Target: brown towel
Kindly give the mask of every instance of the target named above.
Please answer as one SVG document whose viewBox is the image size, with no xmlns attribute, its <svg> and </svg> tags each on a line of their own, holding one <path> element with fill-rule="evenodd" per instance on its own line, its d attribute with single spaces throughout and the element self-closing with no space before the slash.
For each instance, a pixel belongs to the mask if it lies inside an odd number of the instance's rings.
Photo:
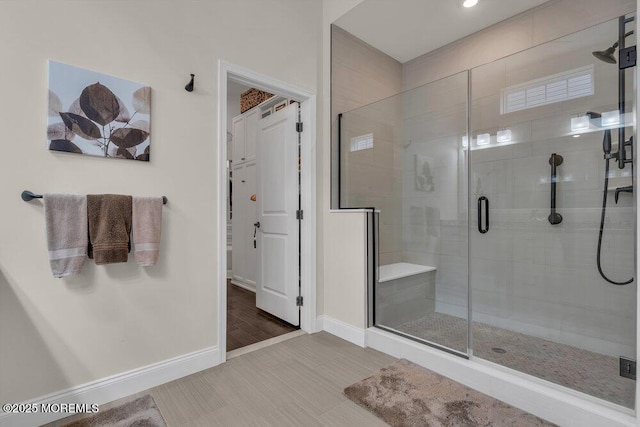
<svg viewBox="0 0 640 427">
<path fill-rule="evenodd" d="M 162 219 L 162 211 L 163 201 L 162 197 L 133 197 L 133 205 L 132 210 L 133 214 L 132 225 L 133 233 L 134 252 L 136 263 L 142 266 L 150 266 L 156 263 L 159 255 Z"/>
<path fill-rule="evenodd" d="M 89 257 L 94 259 L 97 265 L 125 262 L 128 260 L 129 238 L 132 220 L 132 196 L 107 194 L 105 195 L 87 195 L 87 205 L 89 236 Z"/>
<path fill-rule="evenodd" d="M 47 245 L 49 252 L 50 265 L 54 277 L 59 278 L 79 273 L 82 268 L 87 256 L 87 205 L 85 196 L 60 194 L 44 194 L 44 202 Z"/>
</svg>

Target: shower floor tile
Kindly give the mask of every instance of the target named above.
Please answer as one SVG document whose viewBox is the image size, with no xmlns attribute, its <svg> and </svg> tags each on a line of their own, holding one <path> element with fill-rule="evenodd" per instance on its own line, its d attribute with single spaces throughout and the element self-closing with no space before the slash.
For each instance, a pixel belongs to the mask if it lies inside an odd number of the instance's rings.
<svg viewBox="0 0 640 427">
<path fill-rule="evenodd" d="M 630 408 L 634 407 L 635 380 L 619 377 L 619 362 L 617 358 L 523 334 L 475 322 L 472 327 L 474 344 L 474 356 L 550 381 L 593 396 Z M 440 313 L 434 313 L 394 328 L 398 331 L 454 349 L 466 351 L 466 320 Z"/>
</svg>

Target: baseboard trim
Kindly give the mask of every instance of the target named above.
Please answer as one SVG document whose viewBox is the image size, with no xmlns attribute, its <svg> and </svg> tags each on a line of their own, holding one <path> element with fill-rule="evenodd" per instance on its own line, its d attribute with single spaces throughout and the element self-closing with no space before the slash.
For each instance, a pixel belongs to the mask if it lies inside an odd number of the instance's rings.
<svg viewBox="0 0 640 427">
<path fill-rule="evenodd" d="M 231 284 L 255 293 L 256 293 L 256 289 L 255 286 L 242 282 L 237 281 L 233 279 L 231 279 Z"/>
<path fill-rule="evenodd" d="M 365 347 L 365 330 L 361 328 L 356 327 L 344 322 L 325 315 L 322 315 L 317 317 L 317 330 L 319 331 L 323 330 L 329 333 L 352 343 L 361 347 Z"/>
<path fill-rule="evenodd" d="M 561 426 L 620 427 L 636 426 L 636 419 L 632 410 L 591 397 L 560 386 L 551 385 L 541 380 L 503 368 L 493 364 L 473 359 L 469 360 L 440 351 L 377 328 L 368 328 L 366 332 L 366 342 L 367 346 L 398 358 L 404 358 L 418 364 L 481 392 L 489 395 Z"/>
<path fill-rule="evenodd" d="M 38 405 L 67 403 L 82 404 L 104 404 L 148 389 L 215 366 L 220 362 L 218 346 L 214 346 L 143 367 L 74 387 L 24 402 Z M 68 413 L 45 413 L 40 412 L 33 414 L 0 413 L 0 427 L 28 427 L 40 425 L 73 415 Z"/>
</svg>

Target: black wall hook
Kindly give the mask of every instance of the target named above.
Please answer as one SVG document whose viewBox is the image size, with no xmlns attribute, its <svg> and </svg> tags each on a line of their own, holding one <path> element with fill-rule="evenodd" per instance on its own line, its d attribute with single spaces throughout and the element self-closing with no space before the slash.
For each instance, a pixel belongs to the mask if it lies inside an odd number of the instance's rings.
<svg viewBox="0 0 640 427">
<path fill-rule="evenodd" d="M 189 92 L 193 92 L 194 88 L 194 79 L 195 75 L 194 74 L 190 74 L 191 78 L 189 82 L 185 87 L 185 90 Z"/>
</svg>

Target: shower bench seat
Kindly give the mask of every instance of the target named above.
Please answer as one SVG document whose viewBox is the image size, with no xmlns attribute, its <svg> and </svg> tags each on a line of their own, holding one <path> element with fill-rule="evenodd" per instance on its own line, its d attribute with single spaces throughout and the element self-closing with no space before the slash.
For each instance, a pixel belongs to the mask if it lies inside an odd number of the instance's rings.
<svg viewBox="0 0 640 427">
<path fill-rule="evenodd" d="M 435 310 L 435 277 L 436 267 L 413 264 L 404 262 L 380 266 L 378 272 L 378 282 L 375 287 L 375 324 L 393 328 L 410 321 L 415 320 Z"/>
<path fill-rule="evenodd" d="M 388 281 L 416 275 L 428 272 L 435 271 L 436 267 L 413 264 L 401 262 L 402 263 L 397 263 L 379 266 L 378 279 L 379 282 L 384 282 Z"/>
</svg>

